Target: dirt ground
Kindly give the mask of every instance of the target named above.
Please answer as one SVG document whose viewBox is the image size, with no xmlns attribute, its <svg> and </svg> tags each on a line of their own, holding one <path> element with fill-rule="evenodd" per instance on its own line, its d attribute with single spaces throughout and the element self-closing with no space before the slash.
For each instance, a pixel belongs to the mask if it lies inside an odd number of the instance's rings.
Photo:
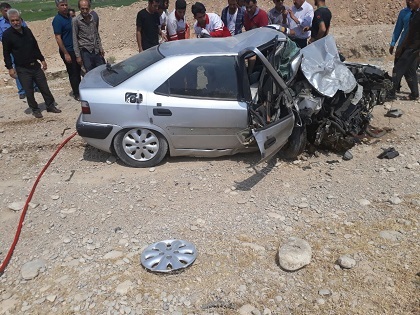
<svg viewBox="0 0 420 315">
<path fill-rule="evenodd" d="M 419 217 L 420 205 L 420 102 L 395 101 L 375 108 L 372 125 L 392 130 L 382 138 L 369 140 L 353 148 L 353 160 L 345 161 L 337 154 L 321 151 L 315 155 L 304 154 L 296 161 L 275 160 L 254 167 L 260 156 L 256 153 L 215 159 L 167 157 L 161 165 L 150 169 L 134 169 L 110 160 L 110 155 L 86 145 L 77 135 L 63 148 L 41 179 L 27 214 L 20 239 L 10 264 L 0 279 L 0 314 L 296 314 L 419 314 L 420 278 Z M 0 80 L 0 262 L 4 259 L 13 240 L 21 211 L 10 210 L 10 203 L 25 201 L 38 174 L 60 143 L 75 131 L 75 123 L 80 111 L 80 104 L 68 96 L 70 89 L 52 34 L 51 20 L 31 23 L 49 65 L 49 84 L 62 114 L 43 113 L 45 118 L 37 120 L 30 115 L 26 102 L 18 99 L 13 81 L 9 80 L 3 67 Z M 397 1 L 367 1 L 335 1 L 331 7 L 338 25 L 334 26 L 333 33 L 342 50 L 346 48 L 348 59 L 376 63 L 390 71 L 393 61 L 386 53 L 395 17 L 402 4 Z M 198 258 L 191 267 L 178 274 L 159 275 L 148 272 L 140 265 L 140 254 L 147 245 L 165 239 L 182 239 L 192 242 L 197 248 Z M 101 32 L 107 54 L 119 60 L 135 53 L 134 19 L 143 2 L 127 8 L 106 8 L 97 10 L 101 17 Z M 311 263 L 298 271 L 286 272 L 280 268 L 276 257 L 279 248 L 292 236 L 306 240 L 312 248 Z M 39 263 L 39 274 L 30 280 L 23 279 L 24 265 L 29 262 Z M 392 145 L 401 154 L 392 160 L 379 160 L 376 155 Z M 341 269 L 336 261 L 343 254 L 357 261 L 352 269 Z M 401 109 L 404 113 L 400 118 L 383 117 L 389 107 Z M 213 11 L 220 12 L 224 1 L 202 1 Z M 268 7 L 271 1 L 260 1 L 261 7 Z M 407 95 L 407 86 L 403 85 L 402 95 Z"/>
</svg>

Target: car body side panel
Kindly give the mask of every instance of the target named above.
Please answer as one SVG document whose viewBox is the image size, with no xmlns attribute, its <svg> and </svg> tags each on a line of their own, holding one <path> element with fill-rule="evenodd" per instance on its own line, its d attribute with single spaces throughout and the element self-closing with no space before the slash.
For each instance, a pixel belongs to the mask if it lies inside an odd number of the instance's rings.
<svg viewBox="0 0 420 315">
<path fill-rule="evenodd" d="M 148 113 L 152 124 L 164 129 L 171 139 L 174 149 L 193 149 L 204 150 L 217 148 L 222 149 L 231 149 L 239 146 L 244 147 L 240 143 L 236 135 L 237 132 L 247 127 L 247 104 L 236 101 L 221 100 L 195 99 L 171 96 L 171 97 L 150 93 L 148 96 Z"/>
</svg>

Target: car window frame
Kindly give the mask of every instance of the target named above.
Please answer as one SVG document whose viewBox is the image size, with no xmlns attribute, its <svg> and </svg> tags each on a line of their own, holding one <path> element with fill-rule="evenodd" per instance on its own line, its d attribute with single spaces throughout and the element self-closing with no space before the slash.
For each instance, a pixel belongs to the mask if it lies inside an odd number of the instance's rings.
<svg viewBox="0 0 420 315">
<path fill-rule="evenodd" d="M 237 55 L 227 55 L 205 55 L 197 56 L 180 68 L 170 76 L 161 84 L 154 90 L 154 94 L 163 96 L 172 97 L 192 99 L 208 100 L 225 101 L 239 101 L 244 98 L 241 95 L 241 89 L 242 91 L 241 85 L 242 83 L 239 77 L 240 77 L 241 71 L 239 66 L 238 61 Z M 228 57 L 234 59 L 234 64 L 236 84 L 236 97 L 229 98 L 225 97 L 217 97 L 205 96 L 189 95 L 177 94 L 171 93 L 169 80 L 172 77 L 188 65 L 193 62 L 197 59 L 203 57 L 215 58 L 220 57 Z M 166 91 L 160 91 L 161 88 Z"/>
</svg>

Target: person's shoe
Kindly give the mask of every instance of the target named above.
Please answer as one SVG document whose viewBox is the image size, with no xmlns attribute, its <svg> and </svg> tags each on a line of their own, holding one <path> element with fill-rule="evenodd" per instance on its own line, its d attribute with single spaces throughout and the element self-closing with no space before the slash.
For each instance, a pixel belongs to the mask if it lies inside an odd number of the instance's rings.
<svg viewBox="0 0 420 315">
<path fill-rule="evenodd" d="M 57 113 L 61 113 L 62 111 L 54 106 L 51 106 L 47 108 L 47 112 Z"/>
<path fill-rule="evenodd" d="M 26 94 L 24 92 L 23 94 L 19 94 L 19 99 L 25 99 L 26 98 Z"/>
<path fill-rule="evenodd" d="M 76 101 L 80 101 L 80 95 L 75 95 L 73 96 Z"/>
<path fill-rule="evenodd" d="M 34 113 L 32 113 L 35 118 L 43 118 L 43 116 L 41 112 L 42 111 L 36 110 L 34 111 L 32 112 Z"/>
</svg>

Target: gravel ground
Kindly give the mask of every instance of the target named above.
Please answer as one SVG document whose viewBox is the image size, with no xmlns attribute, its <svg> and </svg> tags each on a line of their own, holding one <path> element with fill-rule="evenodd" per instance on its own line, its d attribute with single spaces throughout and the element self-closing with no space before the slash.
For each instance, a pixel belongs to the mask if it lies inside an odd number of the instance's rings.
<svg viewBox="0 0 420 315">
<path fill-rule="evenodd" d="M 419 241 L 420 181 L 420 103 L 398 101 L 374 108 L 373 126 L 392 130 L 381 139 L 368 139 L 351 150 L 354 159 L 343 162 L 341 155 L 318 150 L 315 155 L 304 154 L 296 161 L 273 160 L 265 164 L 254 166 L 260 156 L 255 153 L 215 159 L 193 158 L 166 158 L 160 166 L 148 169 L 127 168 L 108 154 L 88 146 L 77 135 L 64 147 L 41 179 L 27 214 L 20 239 L 10 264 L 0 279 L 0 314 L 269 314 L 420 314 L 420 258 Z M 38 121 L 31 116 L 26 103 L 17 99 L 14 85 L 5 72 L 0 73 L 0 262 L 4 259 L 13 240 L 22 207 L 38 174 L 60 143 L 74 132 L 81 105 L 68 96 L 70 88 L 53 39 L 50 20 L 30 23 L 49 64 L 49 84 L 63 114 L 44 113 L 44 118 Z M 403 3 L 386 0 L 378 9 L 376 1 L 367 0 L 361 3 L 337 0 L 332 8 L 336 21 L 332 30 L 342 52 L 350 59 L 376 63 L 390 70 L 392 63 L 387 48 L 394 17 Z M 198 251 L 198 257 L 192 266 L 180 273 L 161 275 L 148 272 L 140 264 L 140 254 L 149 244 L 166 239 L 183 239 L 193 243 Z M 122 25 L 126 18 L 132 22 L 142 3 L 126 8 L 97 10 L 101 16 L 101 34 L 107 55 L 120 60 L 136 52 L 132 29 L 114 27 L 115 23 Z M 304 253 L 311 262 L 296 271 L 285 271 L 284 256 L 302 247 L 290 246 L 292 237 L 306 241 L 311 248 Z M 393 160 L 380 160 L 376 156 L 392 145 L 401 154 Z M 405 113 L 397 119 L 383 117 L 389 108 L 399 108 Z M 205 1 L 210 11 L 219 12 L 225 1 Z M 264 0 L 259 4 L 266 9 L 272 1 Z M 403 86 L 403 95 L 407 95 L 407 87 Z"/>
<path fill-rule="evenodd" d="M 419 246 L 418 223 L 420 204 L 420 103 L 398 101 L 375 108 L 373 126 L 391 128 L 391 132 L 379 140 L 370 139 L 352 149 L 354 158 L 347 162 L 334 153 L 320 151 L 315 155 L 304 155 L 292 162 L 277 160 L 261 165 L 253 166 L 258 160 L 258 154 L 240 155 L 215 159 L 167 158 L 157 168 L 145 169 L 128 168 L 105 153 L 88 146 L 77 135 L 64 147 L 41 180 L 28 211 L 20 239 L 10 264 L 0 279 L 0 314 L 328 314 L 414 314 L 419 312 Z M 2 103 L 0 117 L 0 202 L 0 260 L 4 259 L 12 241 L 21 211 L 11 210 L 13 203 L 25 201 L 38 173 L 60 143 L 74 132 L 80 105 L 66 94 L 70 90 L 67 79 L 58 78 L 48 81 L 63 114 L 44 113 L 44 119 L 34 120 L 12 87 L 1 87 Z M 161 275 L 148 272 L 139 263 L 142 250 L 152 243 L 168 239 L 185 239 L 197 247 L 198 257 L 194 264 L 182 273 Z M 278 251 L 291 237 L 307 240 L 313 253 L 310 264 L 294 272 L 285 271 L 279 266 Z M 401 154 L 393 160 L 380 160 L 376 156 L 391 145 Z M 396 119 L 383 117 L 389 107 L 402 109 L 405 115 Z"/>
</svg>

